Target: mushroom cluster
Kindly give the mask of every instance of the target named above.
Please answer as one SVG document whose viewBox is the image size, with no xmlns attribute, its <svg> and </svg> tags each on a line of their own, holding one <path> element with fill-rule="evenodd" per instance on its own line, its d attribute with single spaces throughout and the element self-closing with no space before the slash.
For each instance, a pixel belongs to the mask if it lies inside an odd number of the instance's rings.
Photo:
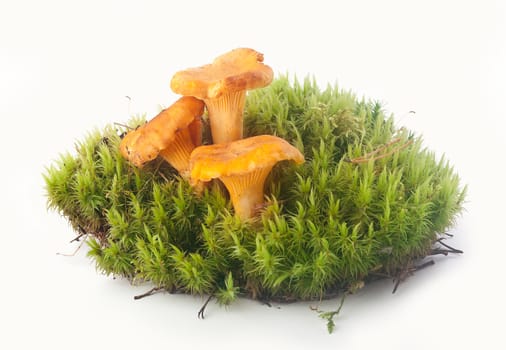
<svg viewBox="0 0 506 350">
<path fill-rule="evenodd" d="M 177 170 L 179 174 L 198 189 L 202 183 L 217 179 L 221 180 L 229 192 L 236 216 L 243 220 L 254 217 L 264 199 L 264 183 L 273 166 L 278 162 L 284 160 L 292 160 L 299 164 L 305 161 L 299 150 L 281 138 L 270 135 L 261 135 L 243 139 L 243 113 L 247 90 L 264 87 L 270 84 L 273 78 L 273 70 L 263 63 L 263 54 L 249 48 L 238 48 L 219 56 L 210 64 L 177 72 L 173 77 L 170 85 L 174 92 L 183 95 L 179 100 L 142 126 L 128 133 L 123 139 L 120 145 L 121 154 L 137 167 L 141 167 L 147 162 L 161 156 Z M 202 116 L 205 108 L 207 109 L 213 144 L 202 146 Z"/>
</svg>

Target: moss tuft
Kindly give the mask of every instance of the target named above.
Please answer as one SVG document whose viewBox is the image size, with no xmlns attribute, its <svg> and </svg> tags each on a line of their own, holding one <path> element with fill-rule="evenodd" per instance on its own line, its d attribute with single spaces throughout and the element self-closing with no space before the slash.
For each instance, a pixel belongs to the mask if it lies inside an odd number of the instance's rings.
<svg viewBox="0 0 506 350">
<path fill-rule="evenodd" d="M 423 148 L 421 138 L 403 129 L 397 129 L 378 103 L 358 99 L 352 94 L 331 85 L 322 91 L 311 79 L 291 83 L 287 77 L 280 77 L 267 88 L 252 91 L 248 96 L 245 109 L 245 136 L 272 134 L 284 138 L 304 153 L 307 162 L 298 167 L 284 161 L 276 166 L 266 182 L 266 203 L 257 222 L 241 222 L 233 215 L 227 194 L 216 182 L 200 196 L 163 161 L 155 160 L 140 170 L 126 162 L 119 153 L 118 146 L 126 127 L 111 127 L 88 134 L 77 146 L 76 155 L 64 154 L 44 172 L 49 207 L 64 215 L 78 231 L 89 233 L 89 254 L 100 271 L 138 281 L 148 281 L 167 290 L 199 294 L 214 294 L 222 304 L 230 304 L 239 294 L 261 299 L 294 300 L 323 298 L 343 289 L 348 290 L 378 274 L 394 276 L 430 253 L 434 244 L 454 222 L 462 207 L 466 191 L 449 163 Z M 137 117 L 129 126 L 134 127 L 144 121 Z"/>
</svg>

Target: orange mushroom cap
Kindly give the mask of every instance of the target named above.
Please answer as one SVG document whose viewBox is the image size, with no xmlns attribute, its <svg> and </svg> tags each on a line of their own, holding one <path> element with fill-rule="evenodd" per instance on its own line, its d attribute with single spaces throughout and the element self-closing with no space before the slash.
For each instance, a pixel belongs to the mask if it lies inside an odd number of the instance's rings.
<svg viewBox="0 0 506 350">
<path fill-rule="evenodd" d="M 171 87 L 173 91 L 179 94 L 196 97 L 203 100 L 208 108 L 212 134 L 214 143 L 223 143 L 237 140 L 242 138 L 243 131 L 243 112 L 245 101 L 246 90 L 263 87 L 271 83 L 273 76 L 273 72 L 271 68 L 263 63 L 263 54 L 249 48 L 238 48 L 218 57 L 210 64 L 177 72 L 171 80 Z"/>
<path fill-rule="evenodd" d="M 218 57 L 210 64 L 177 72 L 173 77 L 171 81 L 171 87 L 174 92 L 183 95 L 194 96 L 202 100 L 213 98 L 217 98 L 227 93 L 252 89 L 263 87 L 271 83 L 273 76 L 273 72 L 270 67 L 262 63 L 264 58 L 262 54 L 250 48 L 239 48 L 233 50 Z"/>
<path fill-rule="evenodd" d="M 200 139 L 201 125 L 200 117 L 203 113 L 204 105 L 202 101 L 190 96 L 185 96 L 176 101 L 173 105 L 162 111 L 150 121 L 137 129 L 130 132 L 124 137 L 120 145 L 120 151 L 123 156 L 135 165 L 139 167 L 143 166 L 145 163 L 154 159 L 160 154 L 180 172 L 188 170 L 189 155 Z"/>
<path fill-rule="evenodd" d="M 192 183 L 200 181 L 206 182 L 218 178 L 224 183 L 228 190 L 237 215 L 243 219 L 251 218 L 263 201 L 263 187 L 268 174 L 276 163 L 283 160 L 292 160 L 299 164 L 304 162 L 304 157 L 299 150 L 291 145 L 286 141 L 278 137 L 270 135 L 261 135 L 223 144 L 218 144 L 206 146 L 202 146 L 195 148 L 190 157 L 190 174 Z"/>
</svg>

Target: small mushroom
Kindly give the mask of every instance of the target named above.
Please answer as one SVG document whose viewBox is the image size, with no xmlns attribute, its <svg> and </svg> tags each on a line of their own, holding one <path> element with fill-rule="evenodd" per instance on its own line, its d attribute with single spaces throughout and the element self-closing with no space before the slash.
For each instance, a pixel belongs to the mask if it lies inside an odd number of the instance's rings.
<svg viewBox="0 0 506 350">
<path fill-rule="evenodd" d="M 278 137 L 270 135 L 261 135 L 227 143 L 196 147 L 190 156 L 190 179 L 192 183 L 207 182 L 216 178 L 221 180 L 229 192 L 236 215 L 242 219 L 252 218 L 264 200 L 264 183 L 273 166 L 278 162 L 284 160 L 294 160 L 297 164 L 304 163 L 304 157 L 299 150 L 291 145 L 286 141 Z"/>
<path fill-rule="evenodd" d="M 130 132 L 125 136 L 121 142 L 120 147 L 121 154 L 136 166 L 141 167 L 147 162 L 153 160 L 159 155 L 172 165 L 182 176 L 188 178 L 189 174 L 189 161 L 190 155 L 194 148 L 201 144 L 201 115 L 203 114 L 204 104 L 202 101 L 190 96 L 184 96 L 178 100 L 172 105 L 162 111 L 150 121 L 137 129 Z"/>
<path fill-rule="evenodd" d="M 224 143 L 242 139 L 243 135 L 243 112 L 247 90 L 263 87 L 271 83 L 273 76 L 273 72 L 271 68 L 263 63 L 263 54 L 248 48 L 238 48 L 218 57 L 210 64 L 177 72 L 171 80 L 171 87 L 174 92 L 182 95 L 193 96 L 204 100 L 208 110 L 213 143 Z"/>
</svg>

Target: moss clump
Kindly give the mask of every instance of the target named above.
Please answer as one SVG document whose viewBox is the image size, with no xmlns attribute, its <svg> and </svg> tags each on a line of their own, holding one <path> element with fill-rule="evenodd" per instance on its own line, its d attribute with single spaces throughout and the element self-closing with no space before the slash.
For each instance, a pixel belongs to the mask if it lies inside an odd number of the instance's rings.
<svg viewBox="0 0 506 350">
<path fill-rule="evenodd" d="M 156 160 L 140 170 L 126 162 L 119 153 L 118 146 L 124 131 L 110 127 L 90 133 L 77 147 L 77 155 L 64 154 L 45 173 L 49 206 L 63 214 L 79 232 L 88 234 L 89 254 L 99 270 L 139 282 L 152 282 L 156 287 L 172 291 L 214 295 L 221 303 L 231 303 L 239 294 L 261 299 L 294 300 L 321 298 L 362 284 L 377 274 L 395 276 L 432 252 L 433 246 L 461 210 L 465 194 L 458 177 L 445 159 L 438 160 L 433 153 L 423 148 L 421 139 L 404 129 L 397 129 L 378 103 L 358 99 L 352 94 L 330 86 L 321 91 L 311 79 L 290 83 L 287 77 L 280 77 L 267 88 L 253 91 L 248 95 L 245 113 L 245 136 L 272 134 L 284 138 L 304 153 L 306 162 L 299 167 L 287 162 L 276 166 L 266 182 L 266 203 L 258 220 L 244 223 L 235 217 L 225 191 L 219 183 L 214 183 L 200 197 L 195 195 L 188 183 L 162 161 Z M 135 128 L 142 120 L 133 120 L 130 125 Z"/>
</svg>

